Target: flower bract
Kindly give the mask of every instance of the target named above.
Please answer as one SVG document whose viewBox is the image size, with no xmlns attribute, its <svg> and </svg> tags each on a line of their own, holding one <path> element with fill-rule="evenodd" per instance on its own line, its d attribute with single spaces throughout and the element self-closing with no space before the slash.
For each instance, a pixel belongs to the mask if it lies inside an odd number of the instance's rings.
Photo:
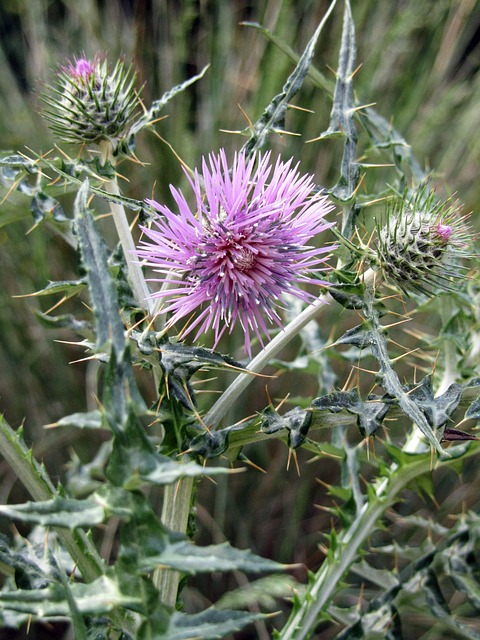
<svg viewBox="0 0 480 640">
<path fill-rule="evenodd" d="M 270 153 L 253 155 L 248 160 L 243 152 L 236 154 L 230 170 L 225 152 L 221 151 L 203 160 L 201 177 L 197 170 L 192 177 L 187 174 L 193 194 L 193 207 L 180 190 L 170 187 L 178 211 L 151 200 L 147 201 L 155 210 L 151 226 L 142 228 L 144 236 L 138 249 L 138 256 L 160 275 L 151 280 L 161 282 L 162 288 L 151 296 L 166 299 L 162 313 L 171 313 L 170 325 L 197 312 L 185 330 L 184 335 L 196 329 L 196 338 L 212 328 L 214 332 L 214 348 L 227 328 L 230 332 L 238 321 L 243 329 L 246 353 L 251 354 L 251 335 L 256 336 L 261 343 L 269 334 L 268 325 L 282 326 L 280 311 L 285 302 L 281 297 L 290 294 L 308 303 L 317 297 L 304 289 L 304 285 L 326 285 L 318 276 L 326 267 L 327 254 L 333 247 L 317 247 L 310 244 L 313 238 L 334 224 L 324 219 L 334 208 L 325 196 L 315 192 L 313 176 L 301 174 L 291 160 L 285 162 L 279 159 L 272 165 Z"/>
<path fill-rule="evenodd" d="M 74 64 L 70 63 L 67 67 L 62 67 L 58 75 L 59 83 L 57 87 L 50 87 L 50 91 L 41 97 L 48 106 L 44 114 L 50 122 L 50 128 L 61 138 L 67 142 L 86 143 L 98 143 L 108 141 L 116 148 L 120 140 L 128 137 L 131 124 L 140 107 L 140 100 L 135 87 L 136 77 L 131 67 L 126 68 L 122 61 L 117 61 L 113 71 L 109 70 L 107 60 L 97 56 L 93 61 L 83 58 L 76 59 Z"/>
<path fill-rule="evenodd" d="M 388 209 L 382 226 L 378 228 L 377 254 L 379 263 L 386 277 L 407 293 L 414 291 L 429 295 L 439 290 L 456 291 L 465 277 L 466 270 L 461 261 L 472 256 L 469 248 L 471 244 L 472 234 L 467 222 L 468 216 L 461 216 L 461 207 L 450 199 L 443 202 L 437 202 L 435 193 L 424 188 L 412 196 L 407 191 L 401 199 Z"/>
</svg>

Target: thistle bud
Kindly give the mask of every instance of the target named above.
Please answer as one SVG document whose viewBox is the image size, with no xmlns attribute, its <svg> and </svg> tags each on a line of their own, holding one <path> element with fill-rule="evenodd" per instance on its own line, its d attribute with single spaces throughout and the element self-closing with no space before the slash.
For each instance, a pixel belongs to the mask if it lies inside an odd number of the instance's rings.
<svg viewBox="0 0 480 640">
<path fill-rule="evenodd" d="M 97 58 L 92 62 L 83 58 L 76 59 L 75 63 L 61 68 L 58 74 L 58 85 L 50 88 L 48 95 L 41 96 L 49 108 L 43 115 L 51 122 L 50 127 L 59 137 L 68 142 L 91 143 L 99 143 L 106 140 L 110 142 L 115 150 L 120 140 L 128 136 L 130 126 L 140 104 L 139 96 L 135 88 L 136 74 L 132 71 L 132 67 L 127 68 L 119 60 L 110 74 L 107 61 Z"/>
<path fill-rule="evenodd" d="M 376 251 L 379 263 L 386 279 L 395 282 L 404 292 L 415 291 L 429 295 L 438 290 L 453 290 L 458 288 L 459 280 L 465 278 L 466 269 L 460 262 L 462 258 L 472 257 L 469 249 L 472 234 L 465 217 L 460 215 L 461 207 L 449 200 L 442 202 L 435 202 L 435 193 L 422 190 L 412 197 L 407 194 L 388 210 L 384 219 L 377 229 L 377 242 Z"/>
</svg>

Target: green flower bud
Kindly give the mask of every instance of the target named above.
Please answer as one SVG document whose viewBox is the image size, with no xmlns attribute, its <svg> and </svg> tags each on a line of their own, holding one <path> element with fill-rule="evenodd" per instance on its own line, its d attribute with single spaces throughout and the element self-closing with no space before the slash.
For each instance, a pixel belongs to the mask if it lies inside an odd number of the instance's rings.
<svg viewBox="0 0 480 640">
<path fill-rule="evenodd" d="M 414 291 L 430 295 L 437 290 L 451 290 L 458 289 L 459 281 L 465 278 L 466 268 L 460 264 L 460 260 L 471 256 L 469 249 L 472 235 L 465 216 L 460 216 L 461 208 L 449 199 L 440 203 L 435 201 L 435 193 L 422 190 L 412 197 L 407 194 L 388 209 L 382 222 L 377 228 L 377 239 L 376 252 L 378 261 L 386 280 L 396 284 L 405 292 Z"/>
<path fill-rule="evenodd" d="M 135 88 L 136 74 L 132 71 L 132 67 L 126 68 L 121 60 L 117 62 L 113 71 L 109 73 L 107 61 L 97 58 L 92 62 L 82 58 L 76 60 L 74 65 L 61 68 L 58 75 L 59 82 L 57 87 L 51 87 L 48 95 L 41 96 L 49 108 L 43 113 L 50 123 L 50 128 L 66 142 L 83 143 L 99 143 L 106 140 L 110 142 L 115 150 L 120 141 L 128 136 L 130 126 L 140 105 L 139 96 Z"/>
</svg>

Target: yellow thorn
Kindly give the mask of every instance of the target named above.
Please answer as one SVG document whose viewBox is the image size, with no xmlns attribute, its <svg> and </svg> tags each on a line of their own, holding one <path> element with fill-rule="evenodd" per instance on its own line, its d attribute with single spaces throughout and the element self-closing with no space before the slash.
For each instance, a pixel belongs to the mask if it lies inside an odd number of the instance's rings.
<svg viewBox="0 0 480 640">
<path fill-rule="evenodd" d="M 416 349 L 413 349 L 390 360 L 391 363 L 394 363 L 411 354 L 416 352 L 420 350 L 419 348 L 414 348 Z"/>
<path fill-rule="evenodd" d="M 306 108 L 301 107 L 293 104 L 288 103 L 288 107 L 293 109 L 300 110 L 300 111 L 314 114 L 315 113 L 313 110 Z"/>
<path fill-rule="evenodd" d="M 259 471 L 265 474 L 268 472 L 245 457 L 242 461 L 246 464 Z"/>
<path fill-rule="evenodd" d="M 244 110 L 238 102 L 237 105 L 242 114 L 246 120 L 250 128 L 253 128 L 253 124 L 252 122 Z"/>
<path fill-rule="evenodd" d="M 359 371 L 362 371 L 376 375 L 378 374 L 378 371 L 370 370 L 361 367 L 356 365 L 351 365 L 351 366 Z M 406 353 L 405 355 L 407 355 Z"/>
<path fill-rule="evenodd" d="M 350 110 L 352 112 L 356 112 L 361 111 L 370 107 L 372 107 L 376 105 L 376 103 L 374 102 L 372 103 L 367 104 L 363 105 L 360 105 L 355 107 Z"/>
<path fill-rule="evenodd" d="M 279 410 L 282 406 L 288 399 L 290 395 L 290 391 L 280 402 L 274 410 L 278 412 Z"/>
<path fill-rule="evenodd" d="M 81 359 L 74 360 L 69 362 L 69 364 L 75 364 L 87 361 L 93 361 L 98 359 L 98 354 L 94 354 L 96 355 L 89 356 Z"/>
</svg>

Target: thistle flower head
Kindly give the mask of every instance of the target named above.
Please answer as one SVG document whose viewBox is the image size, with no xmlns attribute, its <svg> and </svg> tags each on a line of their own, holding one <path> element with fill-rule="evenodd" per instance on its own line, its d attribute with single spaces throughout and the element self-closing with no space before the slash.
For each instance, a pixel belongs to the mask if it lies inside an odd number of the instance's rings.
<svg viewBox="0 0 480 640">
<path fill-rule="evenodd" d="M 377 230 L 378 240 L 376 250 L 380 265 L 386 277 L 397 284 L 404 292 L 415 291 L 429 295 L 436 290 L 453 290 L 465 276 L 465 269 L 460 262 L 462 258 L 472 257 L 469 248 L 472 236 L 466 217 L 461 215 L 461 207 L 450 199 L 443 202 L 437 202 L 433 191 L 427 192 L 424 188 L 412 197 L 407 194 L 388 209 L 384 220 Z"/>
<path fill-rule="evenodd" d="M 61 68 L 58 74 L 58 86 L 49 88 L 49 92 L 41 97 L 48 106 L 44 114 L 50 122 L 50 127 L 59 137 L 68 142 L 87 143 L 98 143 L 105 140 L 110 141 L 115 150 L 119 141 L 128 136 L 130 126 L 140 104 L 138 93 L 135 88 L 136 76 L 131 67 L 126 68 L 122 61 L 118 61 L 110 74 L 106 58 L 102 60 L 98 56 L 92 61 L 82 58 L 75 59 L 75 63 Z"/>
<path fill-rule="evenodd" d="M 193 178 L 188 177 L 193 194 L 193 208 L 182 193 L 171 186 L 178 213 L 152 200 L 147 201 L 158 213 L 154 214 L 152 227 L 143 227 L 144 238 L 138 249 L 138 256 L 161 275 L 151 280 L 162 283 L 163 288 L 151 297 L 167 299 L 162 313 L 172 313 L 171 324 L 198 311 L 196 318 L 188 325 L 184 335 L 196 329 L 196 338 L 211 328 L 214 332 L 214 348 L 227 328 L 231 331 L 238 320 L 244 332 L 246 353 L 251 354 L 251 333 L 263 344 L 262 337 L 268 337 L 267 323 L 282 326 L 279 312 L 282 307 L 281 296 L 287 293 L 308 302 L 316 297 L 300 287 L 305 284 L 326 285 L 316 275 L 325 268 L 326 254 L 331 248 L 316 248 L 307 244 L 318 234 L 335 224 L 324 219 L 333 207 L 324 196 L 315 193 L 312 175 L 301 175 L 291 161 L 270 163 L 270 153 L 246 158 L 243 152 L 236 154 L 230 171 L 225 153 L 222 149 L 218 155 L 212 154 L 202 162 L 202 178 L 196 170 Z"/>
</svg>

